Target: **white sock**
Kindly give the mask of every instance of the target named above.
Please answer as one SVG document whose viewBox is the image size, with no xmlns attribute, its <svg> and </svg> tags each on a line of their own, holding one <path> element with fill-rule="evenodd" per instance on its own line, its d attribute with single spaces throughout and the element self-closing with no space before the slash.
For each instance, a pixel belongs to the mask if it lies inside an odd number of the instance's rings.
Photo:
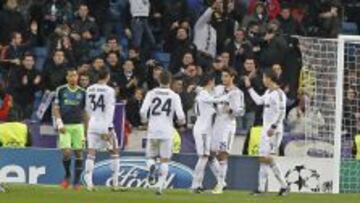
<svg viewBox="0 0 360 203">
<path fill-rule="evenodd" d="M 164 187 L 166 179 L 168 174 L 169 168 L 169 164 L 167 163 L 161 163 L 160 165 L 160 169 L 159 184 L 158 182 L 159 186 L 159 190 L 162 191 Z"/>
<path fill-rule="evenodd" d="M 112 175 L 113 183 L 113 187 L 115 187 L 119 186 L 119 172 L 120 162 L 119 155 L 111 155 L 112 163 L 111 167 L 112 167 L 113 174 Z"/>
<path fill-rule="evenodd" d="M 199 157 L 199 158 L 194 170 L 194 175 L 193 179 L 192 188 L 193 189 L 201 188 L 205 172 L 206 165 L 208 161 L 208 157 Z"/>
<path fill-rule="evenodd" d="M 281 186 L 281 188 L 287 188 L 287 184 L 278 164 L 277 164 L 274 160 L 270 166 L 276 178 L 279 182 Z"/>
<path fill-rule="evenodd" d="M 261 192 L 265 192 L 266 184 L 268 178 L 268 174 L 269 166 L 267 164 L 261 163 L 260 164 L 260 165 L 258 177 L 258 190 Z"/>
<path fill-rule="evenodd" d="M 89 177 L 86 181 L 88 185 L 86 186 L 93 187 L 93 183 L 92 179 L 94 167 L 94 163 L 95 157 L 90 155 L 88 155 L 85 163 L 85 172 L 88 177 Z"/>
<path fill-rule="evenodd" d="M 219 169 L 219 179 L 220 179 L 223 186 L 227 185 L 226 184 L 227 171 L 228 167 L 228 161 L 226 160 L 221 160 L 223 161 L 219 161 L 220 168 Z"/>
<path fill-rule="evenodd" d="M 147 167 L 150 171 L 151 166 L 156 164 L 155 160 L 153 159 L 147 159 L 146 163 L 147 165 Z"/>
<path fill-rule="evenodd" d="M 211 170 L 217 181 L 217 183 L 222 183 L 222 179 L 221 181 L 219 174 L 220 170 L 220 165 L 217 159 L 218 158 L 213 157 L 210 161 L 209 159 L 209 165 Z"/>
</svg>

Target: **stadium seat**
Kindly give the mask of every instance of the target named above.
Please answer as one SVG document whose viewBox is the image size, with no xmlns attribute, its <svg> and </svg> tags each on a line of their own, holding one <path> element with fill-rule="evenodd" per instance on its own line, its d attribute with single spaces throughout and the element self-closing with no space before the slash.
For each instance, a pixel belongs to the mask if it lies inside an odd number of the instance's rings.
<svg viewBox="0 0 360 203">
<path fill-rule="evenodd" d="M 155 52 L 153 55 L 154 58 L 161 63 L 164 67 L 165 68 L 167 69 L 169 65 L 170 61 L 170 55 L 169 53 L 161 52 Z"/>
<path fill-rule="evenodd" d="M 353 35 L 357 35 L 359 32 L 357 24 L 353 22 L 343 22 L 342 25 L 342 29 L 341 33 L 344 34 Z"/>
</svg>

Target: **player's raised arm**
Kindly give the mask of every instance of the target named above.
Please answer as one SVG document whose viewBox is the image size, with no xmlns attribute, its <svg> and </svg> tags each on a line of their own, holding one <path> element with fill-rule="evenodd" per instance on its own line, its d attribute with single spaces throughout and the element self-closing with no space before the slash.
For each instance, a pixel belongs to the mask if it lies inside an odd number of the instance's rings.
<svg viewBox="0 0 360 203">
<path fill-rule="evenodd" d="M 180 96 L 176 94 L 174 102 L 175 108 L 175 112 L 177 119 L 177 123 L 180 125 L 184 125 L 186 122 L 185 113 L 184 113 L 181 101 Z"/>
<path fill-rule="evenodd" d="M 143 123 L 147 123 L 149 114 L 148 114 L 150 107 L 152 98 L 151 100 L 151 96 L 152 97 L 150 92 L 148 92 L 145 97 L 144 101 L 141 107 L 140 112 L 141 122 Z"/>
<path fill-rule="evenodd" d="M 245 87 L 247 88 L 250 95 L 254 102 L 258 105 L 263 105 L 264 103 L 264 97 L 259 95 L 256 91 L 252 88 L 250 80 L 248 77 L 244 77 Z"/>
<path fill-rule="evenodd" d="M 208 103 L 212 104 L 217 103 L 225 102 L 229 100 L 229 96 L 227 95 L 225 95 L 218 97 L 211 96 L 210 94 L 207 94 L 200 92 L 198 97 L 195 99 L 200 102 Z"/>
</svg>

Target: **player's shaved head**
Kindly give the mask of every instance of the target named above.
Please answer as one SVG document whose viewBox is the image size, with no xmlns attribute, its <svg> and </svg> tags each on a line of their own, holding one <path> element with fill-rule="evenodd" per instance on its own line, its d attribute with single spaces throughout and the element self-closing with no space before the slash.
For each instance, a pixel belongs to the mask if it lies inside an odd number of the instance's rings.
<svg viewBox="0 0 360 203">
<path fill-rule="evenodd" d="M 98 71 L 98 80 L 101 81 L 99 80 L 104 80 L 108 79 L 108 78 L 110 75 L 110 70 L 109 72 L 108 68 L 104 67 L 99 70 Z"/>
<path fill-rule="evenodd" d="M 159 78 L 159 82 L 160 84 L 165 86 L 170 84 L 171 82 L 172 77 L 170 72 L 169 72 L 165 70 L 163 70 L 160 74 Z"/>
</svg>

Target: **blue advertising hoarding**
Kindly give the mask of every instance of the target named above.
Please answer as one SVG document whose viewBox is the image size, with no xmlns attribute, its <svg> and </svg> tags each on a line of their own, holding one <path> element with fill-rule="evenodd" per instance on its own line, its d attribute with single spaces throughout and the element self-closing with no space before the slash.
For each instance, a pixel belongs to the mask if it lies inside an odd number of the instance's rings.
<svg viewBox="0 0 360 203">
<path fill-rule="evenodd" d="M 55 149 L 37 149 L 33 148 L 23 149 L 6 149 L 2 148 L 0 151 L 0 179 L 4 182 L 38 184 L 58 184 L 62 181 L 64 174 L 62 166 L 62 156 L 60 151 Z M 256 158 L 235 156 L 230 158 L 227 182 L 230 189 L 240 189 L 251 190 L 257 187 L 257 179 L 258 163 Z M 141 187 L 148 187 L 147 176 L 148 170 L 146 166 L 146 160 L 142 153 L 135 153 L 123 152 L 121 158 L 121 164 L 119 174 L 119 181 L 122 186 Z M 197 156 L 192 154 L 181 154 L 173 156 L 173 160 L 170 165 L 169 175 L 166 182 L 168 188 L 189 188 L 191 185 L 193 170 L 197 160 Z M 96 185 L 110 185 L 111 181 L 111 176 L 110 161 L 106 153 L 99 153 L 95 164 L 93 180 Z M 211 189 L 215 184 L 215 180 L 208 168 L 206 171 L 204 186 Z"/>
</svg>

